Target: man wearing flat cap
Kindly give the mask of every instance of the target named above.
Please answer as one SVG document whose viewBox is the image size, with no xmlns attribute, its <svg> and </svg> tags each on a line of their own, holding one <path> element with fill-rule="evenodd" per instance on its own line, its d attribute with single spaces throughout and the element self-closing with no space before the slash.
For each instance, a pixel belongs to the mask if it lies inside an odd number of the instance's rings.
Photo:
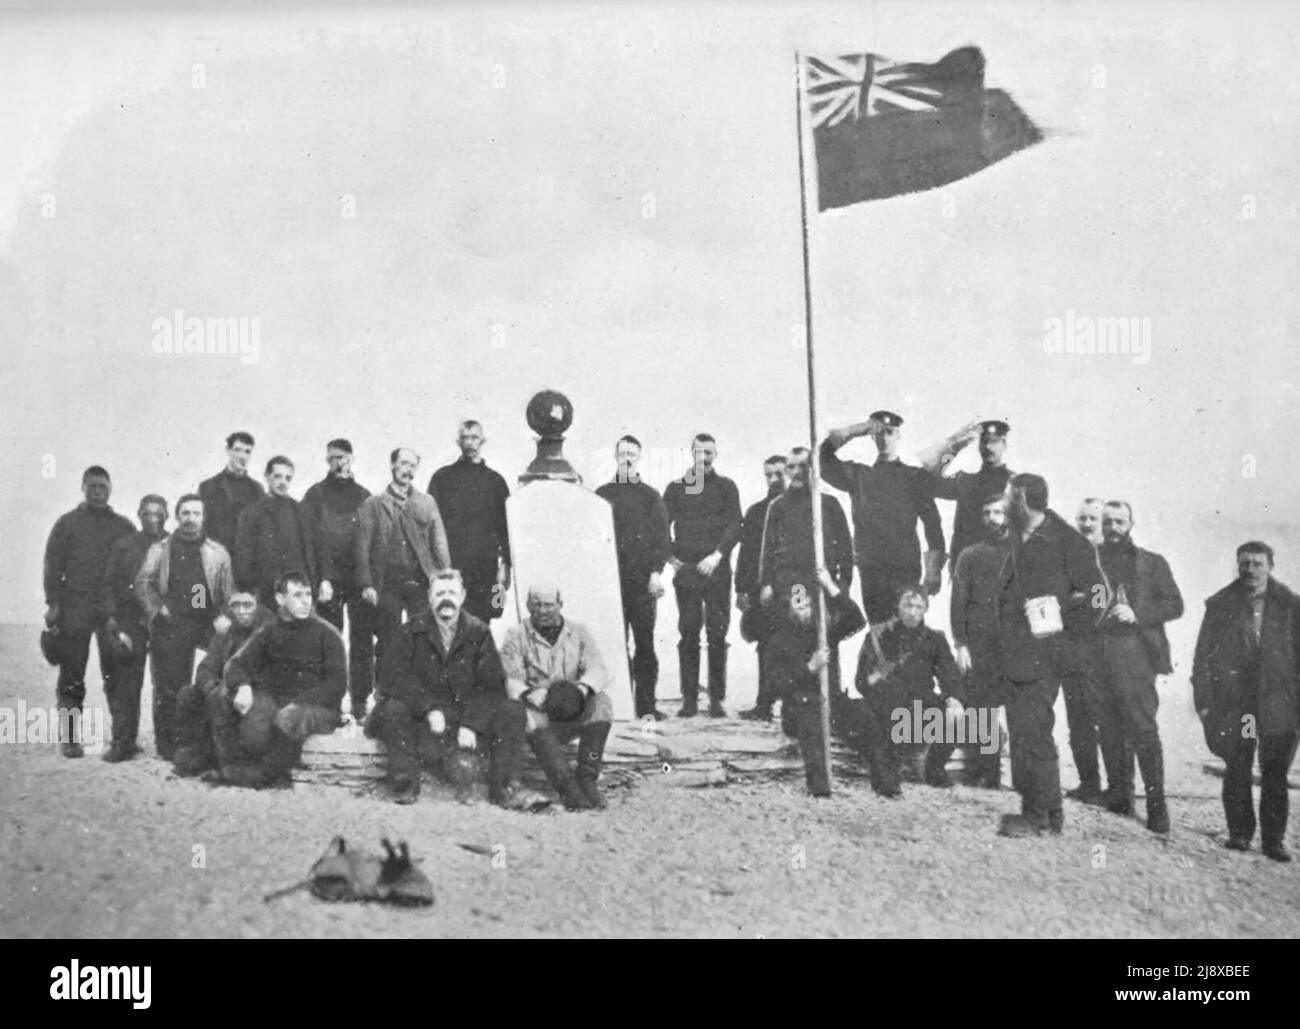
<svg viewBox="0 0 1300 1029">
<path fill-rule="evenodd" d="M 898 457 L 903 419 L 895 413 L 883 410 L 873 413 L 866 421 L 830 431 L 820 450 L 822 476 L 828 484 L 850 494 L 854 526 L 855 551 L 861 576 L 865 615 L 873 626 L 891 619 L 899 589 L 922 580 L 922 556 L 917 538 L 917 522 L 921 522 L 927 542 L 924 557 L 924 588 L 930 596 L 939 591 L 945 543 L 930 476 L 922 469 L 902 462 Z M 872 466 L 840 459 L 837 452 L 850 440 L 865 435 L 872 436 L 879 452 Z"/>
<path fill-rule="evenodd" d="M 984 420 L 966 426 L 948 438 L 937 457 L 923 464 L 932 477 L 935 497 L 956 502 L 949 555 L 954 569 L 959 555 L 967 546 L 984 541 L 986 531 L 983 523 L 982 508 L 985 499 L 992 495 L 1003 493 L 1013 473 L 1005 463 L 1006 439 L 1010 426 L 1002 420 Z M 982 464 L 977 472 L 959 471 L 952 475 L 944 474 L 956 455 L 976 437 Z"/>
</svg>

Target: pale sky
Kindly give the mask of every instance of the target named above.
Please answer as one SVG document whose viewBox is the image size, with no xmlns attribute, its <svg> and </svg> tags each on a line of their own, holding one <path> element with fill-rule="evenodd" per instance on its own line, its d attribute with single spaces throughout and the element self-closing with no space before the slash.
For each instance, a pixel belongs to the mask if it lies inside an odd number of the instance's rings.
<svg viewBox="0 0 1300 1029">
<path fill-rule="evenodd" d="M 222 467 L 222 437 L 240 427 L 258 437 L 255 465 L 282 451 L 299 462 L 298 495 L 323 473 L 323 442 L 340 434 L 355 441 L 357 478 L 374 490 L 387 479 L 386 452 L 401 442 L 424 454 L 419 483 L 454 454 L 455 423 L 470 415 L 486 423 L 489 461 L 513 482 L 533 452 L 522 406 L 543 385 L 565 390 L 577 409 L 568 452 L 593 487 L 610 473 L 612 441 L 627 430 L 643 439 L 656 486 L 681 470 L 676 453 L 701 429 L 718 436 L 720 470 L 737 478 L 745 504 L 761 496 L 761 458 L 807 440 L 792 51 L 870 51 L 927 62 L 966 42 L 984 48 L 988 85 L 1007 89 L 1052 136 L 1043 144 L 944 190 L 814 216 L 812 242 L 821 428 L 888 407 L 905 415 L 905 447 L 918 449 L 977 415 L 1009 419 L 1011 466 L 1044 474 L 1064 515 L 1086 494 L 1129 498 L 1137 514 L 1136 539 L 1168 556 L 1190 604 L 1176 635 L 1194 633 L 1203 597 L 1232 576 L 1232 546 L 1252 535 L 1275 543 L 1281 579 L 1295 578 L 1297 387 L 1297 184 L 1300 81 L 1293 70 L 1300 16 L 1292 4 L 910 3 L 840 5 L 615 3 L 277 9 L 275 13 L 2 14 L 0 25 L 0 331 L 4 409 L 0 620 L 35 622 L 41 614 L 40 555 L 53 518 L 77 504 L 80 470 L 99 462 L 114 473 L 114 507 L 132 517 L 141 493 L 177 495 Z M 257 364 L 231 356 L 154 354 L 152 322 L 181 308 L 187 316 L 261 319 Z M 1072 317 L 1151 319 L 1151 359 L 1044 352 L 1045 324 Z"/>
</svg>

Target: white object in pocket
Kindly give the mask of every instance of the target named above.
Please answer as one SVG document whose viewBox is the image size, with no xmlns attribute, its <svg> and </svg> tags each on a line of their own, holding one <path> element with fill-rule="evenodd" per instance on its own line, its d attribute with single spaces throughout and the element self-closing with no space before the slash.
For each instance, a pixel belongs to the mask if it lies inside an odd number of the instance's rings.
<svg viewBox="0 0 1300 1029">
<path fill-rule="evenodd" d="M 1036 638 L 1048 637 L 1063 631 L 1063 625 L 1059 601 L 1055 595 L 1046 595 L 1025 600 L 1025 610 L 1031 633 Z"/>
</svg>

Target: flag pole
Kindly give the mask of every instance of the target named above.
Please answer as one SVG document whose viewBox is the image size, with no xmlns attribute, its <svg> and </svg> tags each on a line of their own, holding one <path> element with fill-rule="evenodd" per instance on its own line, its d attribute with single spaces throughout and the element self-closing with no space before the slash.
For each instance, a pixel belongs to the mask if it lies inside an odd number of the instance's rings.
<svg viewBox="0 0 1300 1029">
<path fill-rule="evenodd" d="M 818 582 L 811 584 L 817 595 L 817 652 L 828 652 L 827 613 L 825 593 L 820 584 L 820 579 L 825 567 L 816 400 L 815 356 L 814 352 L 809 239 L 809 206 L 806 171 L 807 134 L 805 124 L 804 67 L 801 54 L 795 51 L 796 120 L 799 146 L 798 156 L 805 321 L 806 364 L 807 368 L 810 445 L 809 480 L 814 555 Z M 831 779 L 830 698 L 830 665 L 823 665 L 819 672 L 821 704 L 820 711 L 824 760 L 829 783 Z"/>
</svg>

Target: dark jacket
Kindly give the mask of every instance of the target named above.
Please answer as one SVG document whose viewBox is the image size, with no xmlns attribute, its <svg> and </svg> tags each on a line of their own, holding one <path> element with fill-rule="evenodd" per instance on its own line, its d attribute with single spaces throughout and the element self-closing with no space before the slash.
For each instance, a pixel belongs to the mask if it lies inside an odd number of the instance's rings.
<svg viewBox="0 0 1300 1029">
<path fill-rule="evenodd" d="M 616 479 L 597 488 L 595 492 L 609 503 L 613 510 L 614 529 L 621 583 L 624 592 L 646 591 L 650 574 L 662 571 L 670 555 L 667 508 L 658 491 L 640 480 L 620 481 Z"/>
<path fill-rule="evenodd" d="M 255 608 L 253 621 L 248 628 L 241 627 L 232 617 L 229 629 L 224 632 L 214 632 L 205 656 L 199 664 L 195 674 L 194 681 L 204 693 L 209 693 L 222 682 L 227 662 L 255 633 L 276 620 L 276 614 L 267 608 L 260 605 Z"/>
<path fill-rule="evenodd" d="M 730 553 L 739 540 L 742 520 L 738 491 L 733 481 L 711 470 L 700 478 L 692 469 L 681 478 L 670 483 L 665 491 L 664 499 L 673 539 L 673 556 L 687 564 L 695 564 L 716 550 L 721 553 L 724 565 L 729 561 Z"/>
<path fill-rule="evenodd" d="M 475 463 L 463 457 L 437 470 L 429 482 L 428 493 L 436 502 L 446 534 L 451 566 L 460 570 L 465 580 L 472 580 L 481 588 L 490 589 L 496 581 L 499 560 L 510 565 L 510 548 L 505 504 L 511 492 L 504 478 L 484 462 Z"/>
<path fill-rule="evenodd" d="M 342 637 L 333 626 L 314 614 L 305 619 L 290 619 L 280 616 L 254 634 L 228 661 L 225 671 L 226 691 L 231 696 L 245 683 L 267 691 L 279 707 L 291 704 L 314 705 L 337 713 L 348 685 L 346 656 Z"/>
<path fill-rule="evenodd" d="M 1278 581 L 1270 579 L 1266 590 L 1262 629 L 1257 643 L 1251 629 L 1251 611 L 1246 588 L 1237 581 L 1209 597 L 1198 636 L 1192 673 L 1194 703 L 1197 711 L 1211 710 L 1207 721 L 1238 722 L 1242 714 L 1256 715 L 1258 736 L 1292 733 L 1300 727 L 1300 685 L 1297 680 L 1297 620 L 1300 610 L 1296 595 Z"/>
<path fill-rule="evenodd" d="M 886 565 L 920 565 L 920 551 L 917 538 L 917 522 L 923 526 L 927 550 L 944 552 L 944 539 L 930 476 L 923 469 L 895 461 L 879 459 L 872 465 L 841 460 L 830 440 L 825 440 L 820 447 L 821 472 L 825 483 L 850 494 L 857 562 L 862 568 Z"/>
<path fill-rule="evenodd" d="M 378 690 L 386 698 L 398 700 L 421 717 L 434 710 L 442 711 L 453 721 L 478 733 L 485 732 L 498 705 L 506 699 L 505 679 L 499 654 L 490 631 L 485 623 L 462 609 L 451 645 L 445 649 L 434 615 L 428 612 L 414 618 L 388 639 L 377 670 Z"/>
<path fill-rule="evenodd" d="M 1008 539 L 995 542 L 987 540 L 965 548 L 957 559 L 953 576 L 953 586 L 950 607 L 950 622 L 953 641 L 960 646 L 978 646 L 996 639 L 998 624 L 997 612 L 1003 561 L 1011 545 Z"/>
<path fill-rule="evenodd" d="M 437 503 L 430 496 L 412 488 L 403 504 L 387 489 L 366 499 L 359 508 L 359 524 L 356 539 L 355 571 L 359 588 L 384 589 L 385 557 L 393 532 L 405 532 L 421 569 L 430 581 L 437 570 L 451 567 L 447 538 Z"/>
<path fill-rule="evenodd" d="M 998 603 L 998 640 L 1003 673 L 1011 682 L 1027 682 L 1056 675 L 1063 669 L 1065 636 L 1085 634 L 1094 631 L 1103 609 L 1094 602 L 1104 595 L 1104 582 L 1094 546 L 1054 512 L 1048 509 L 1045 519 L 1026 541 L 1013 526 L 1010 537 L 1011 544 L 1002 562 Z M 1026 600 L 1050 595 L 1057 598 L 1066 632 L 1040 638 L 1033 637 L 1025 609 Z"/>
<path fill-rule="evenodd" d="M 1007 466 L 983 467 L 974 472 L 960 471 L 951 476 L 933 475 L 933 485 L 935 497 L 956 501 L 950 550 L 950 556 L 954 567 L 962 551 L 970 546 L 984 541 L 987 534 L 982 517 L 983 504 L 990 495 L 1003 492 L 1013 473 Z"/>
<path fill-rule="evenodd" d="M 787 605 L 781 609 L 786 614 L 774 618 L 772 631 L 765 644 L 764 659 L 774 695 L 785 698 L 798 691 L 820 692 L 820 675 L 808 669 L 808 662 L 816 651 L 817 635 L 815 623 L 804 624 L 791 617 Z M 828 647 L 834 652 L 839 643 L 861 630 L 867 624 L 861 610 L 845 591 L 834 597 L 828 597 L 826 602 Z"/>
<path fill-rule="evenodd" d="M 877 631 L 873 630 L 865 640 L 860 654 L 855 685 L 860 694 L 888 710 L 906 706 L 918 699 L 930 704 L 949 698 L 962 699 L 962 681 L 946 637 L 942 632 L 923 624 L 909 629 L 896 619 L 892 619 Z M 874 671 L 883 671 L 883 677 L 872 684 L 868 680 Z"/>
<path fill-rule="evenodd" d="M 1105 618 L 1100 626 L 1106 631 L 1137 633 L 1142 639 L 1156 674 L 1170 674 L 1172 670 L 1170 649 L 1163 623 L 1178 619 L 1184 611 L 1184 603 L 1167 562 L 1162 556 L 1130 544 L 1135 571 L 1134 581 L 1126 584 L 1127 602 L 1133 610 L 1136 622 L 1130 626 Z M 1108 565 L 1109 545 L 1103 545 L 1098 554 L 1103 574 L 1107 578 L 1109 604 L 1106 609 L 1107 615 L 1115 604 L 1118 584 L 1112 581 Z"/>
<path fill-rule="evenodd" d="M 335 476 L 331 474 L 308 489 L 301 503 L 302 512 L 312 538 L 320 580 L 328 580 L 335 589 L 348 589 L 356 585 L 354 568 L 356 540 L 359 524 L 359 507 L 370 495 L 369 491 L 353 479 Z"/>
<path fill-rule="evenodd" d="M 280 576 L 292 570 L 306 573 L 314 588 L 319 581 L 314 534 L 304 511 L 297 500 L 268 494 L 240 513 L 233 563 L 234 580 L 237 587 L 256 590 L 260 600 L 269 606 L 275 603 L 275 583 Z"/>
<path fill-rule="evenodd" d="M 246 475 L 238 476 L 233 474 L 226 468 L 217 474 L 199 484 L 198 492 L 204 503 L 204 533 L 232 553 L 235 548 L 239 517 L 243 510 L 265 496 L 265 490 L 261 483 Z"/>
<path fill-rule="evenodd" d="M 777 597 L 787 597 L 792 586 L 798 583 L 810 589 L 817 580 L 812 523 L 811 492 L 805 488 L 791 488 L 773 502 L 768 512 L 759 576 L 759 587 L 772 586 Z M 822 494 L 821 499 L 824 558 L 826 567 L 841 590 L 849 590 L 853 575 L 853 555 L 852 540 L 842 507 L 834 497 Z"/>
<path fill-rule="evenodd" d="M 57 519 L 48 537 L 44 558 L 44 591 L 47 604 L 58 603 L 61 608 L 61 619 L 66 624 L 71 620 L 87 630 L 95 629 L 103 619 L 103 596 L 110 553 L 113 546 L 119 539 L 132 535 L 135 530 L 131 522 L 108 507 L 99 508 L 84 503 Z"/>
<path fill-rule="evenodd" d="M 147 620 L 143 598 L 136 594 L 136 578 L 142 569 L 149 550 L 153 544 L 167 538 L 167 534 L 156 537 L 141 530 L 120 538 L 111 547 L 106 571 L 102 605 L 103 618 L 111 620 L 116 629 L 142 639 L 147 634 Z"/>
<path fill-rule="evenodd" d="M 759 595 L 759 567 L 767 514 L 773 501 L 783 494 L 778 493 L 768 495 L 748 508 L 744 514 L 734 573 L 734 583 L 737 594 L 749 595 L 752 601 L 757 602 Z"/>
</svg>

